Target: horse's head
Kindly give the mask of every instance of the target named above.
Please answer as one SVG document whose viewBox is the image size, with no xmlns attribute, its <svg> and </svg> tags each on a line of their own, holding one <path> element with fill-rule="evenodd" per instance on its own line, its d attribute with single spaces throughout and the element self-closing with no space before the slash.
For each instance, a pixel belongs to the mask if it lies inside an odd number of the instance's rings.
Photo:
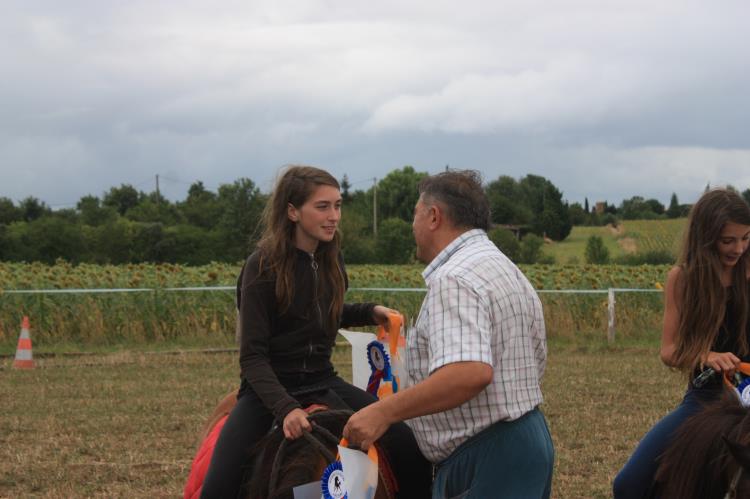
<svg viewBox="0 0 750 499">
<path fill-rule="evenodd" d="M 687 499 L 691 498 L 712 499 L 750 497 L 750 408 L 742 406 L 735 395 L 728 390 L 722 399 L 709 405 L 686 421 L 675 434 L 671 445 L 662 456 L 656 477 L 656 497 Z"/>
<path fill-rule="evenodd" d="M 293 499 L 293 488 L 302 485 L 320 480 L 326 467 L 334 460 L 343 429 L 352 411 L 334 410 L 327 410 L 311 414 L 309 418 L 312 426 L 312 431 L 295 440 L 285 439 L 281 428 L 276 428 L 257 444 L 253 451 L 253 472 L 247 489 L 249 498 Z M 394 489 L 393 484 L 389 484 L 380 470 L 376 499 L 386 499 L 392 495 L 389 491 Z"/>
</svg>

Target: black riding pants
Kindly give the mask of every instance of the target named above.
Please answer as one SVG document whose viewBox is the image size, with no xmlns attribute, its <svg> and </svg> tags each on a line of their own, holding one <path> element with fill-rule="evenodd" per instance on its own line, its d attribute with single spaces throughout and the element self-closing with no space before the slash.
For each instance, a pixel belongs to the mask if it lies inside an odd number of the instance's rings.
<svg viewBox="0 0 750 499">
<path fill-rule="evenodd" d="M 253 391 L 249 389 L 243 391 L 220 433 L 202 489 L 201 499 L 228 498 L 236 498 L 243 493 L 243 483 L 250 475 L 250 457 L 252 449 L 259 440 L 269 432 L 274 420 L 272 415 Z M 419 451 L 416 441 L 410 429 L 403 422 L 391 426 L 379 441 L 385 450 L 399 485 L 399 497 L 414 499 L 431 497 L 432 466 Z M 314 384 L 315 388 L 330 389 L 355 412 L 377 400 L 372 395 L 346 382 L 337 376 L 332 376 Z"/>
</svg>

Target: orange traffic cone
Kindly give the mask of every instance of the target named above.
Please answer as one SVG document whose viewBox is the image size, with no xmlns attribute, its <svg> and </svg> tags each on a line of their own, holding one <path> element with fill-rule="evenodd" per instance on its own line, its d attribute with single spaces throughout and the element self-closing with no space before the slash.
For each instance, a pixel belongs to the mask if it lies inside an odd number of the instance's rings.
<svg viewBox="0 0 750 499">
<path fill-rule="evenodd" d="M 34 367 L 34 362 L 32 356 L 32 344 L 29 332 L 30 327 L 29 324 L 29 317 L 23 316 L 22 327 L 18 342 L 17 349 L 13 366 L 14 368 L 25 369 L 30 369 Z"/>
</svg>

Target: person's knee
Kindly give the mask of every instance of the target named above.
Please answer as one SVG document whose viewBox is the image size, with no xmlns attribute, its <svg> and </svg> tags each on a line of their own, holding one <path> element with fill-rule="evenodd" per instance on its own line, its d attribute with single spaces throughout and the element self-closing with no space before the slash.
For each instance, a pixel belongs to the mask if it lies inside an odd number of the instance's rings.
<svg viewBox="0 0 750 499">
<path fill-rule="evenodd" d="M 625 499 L 629 497 L 629 492 L 633 491 L 633 485 L 632 481 L 628 479 L 627 471 L 624 467 L 616 476 L 613 481 L 613 497 L 616 499 Z"/>
</svg>

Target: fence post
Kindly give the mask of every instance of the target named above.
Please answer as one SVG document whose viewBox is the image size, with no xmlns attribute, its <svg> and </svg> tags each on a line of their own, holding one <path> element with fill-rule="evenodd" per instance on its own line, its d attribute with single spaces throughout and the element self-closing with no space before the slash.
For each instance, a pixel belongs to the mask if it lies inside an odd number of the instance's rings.
<svg viewBox="0 0 750 499">
<path fill-rule="evenodd" d="M 615 338 L 615 292 L 613 288 L 609 288 L 608 291 L 608 343 L 613 345 Z"/>
</svg>

